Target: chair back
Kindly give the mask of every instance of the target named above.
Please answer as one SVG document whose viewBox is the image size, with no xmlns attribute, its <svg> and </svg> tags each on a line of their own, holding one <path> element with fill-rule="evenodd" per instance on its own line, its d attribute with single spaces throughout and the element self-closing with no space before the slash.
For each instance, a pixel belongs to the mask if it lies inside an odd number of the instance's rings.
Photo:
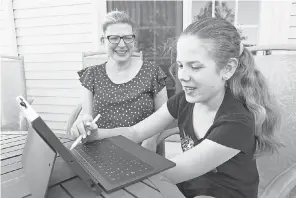
<svg viewBox="0 0 296 198">
<path fill-rule="evenodd" d="M 26 87 L 25 73 L 24 66 L 24 61 L 23 57 L 3 56 L 0 57 L 1 61 L 1 102 L 1 131 L 14 131 L 25 130 L 26 127 L 22 125 L 23 120 L 20 115 L 20 111 L 17 105 L 15 100 L 16 96 L 21 95 L 25 98 L 27 98 Z"/>
<path fill-rule="evenodd" d="M 286 169 L 296 163 L 296 86 L 296 45 L 281 45 L 279 46 L 260 46 L 248 48 L 254 54 L 258 54 L 258 51 L 263 51 L 265 55 L 258 55 L 254 56 L 256 66 L 262 73 L 265 76 L 271 92 L 276 98 L 280 104 L 282 115 L 282 124 L 280 129 L 277 133 L 277 137 L 286 147 L 281 148 L 278 154 L 271 155 L 258 158 L 257 162 L 260 178 L 259 190 L 264 189 L 269 182 L 277 175 L 281 173 Z M 286 53 L 285 54 L 285 49 L 290 52 Z M 281 50 L 280 54 L 278 50 Z"/>
<path fill-rule="evenodd" d="M 105 52 L 101 51 L 102 52 L 83 52 L 82 55 L 83 68 L 89 67 L 90 66 L 99 65 L 107 61 L 108 61 L 108 56 Z M 143 58 L 142 52 L 133 52 L 132 57 L 139 58 L 142 60 Z"/>
</svg>

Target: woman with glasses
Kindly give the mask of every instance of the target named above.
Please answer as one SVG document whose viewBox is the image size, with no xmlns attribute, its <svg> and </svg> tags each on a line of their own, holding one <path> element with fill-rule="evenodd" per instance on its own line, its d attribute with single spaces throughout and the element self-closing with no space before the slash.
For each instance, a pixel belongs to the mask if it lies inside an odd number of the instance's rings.
<svg viewBox="0 0 296 198">
<path fill-rule="evenodd" d="M 78 128 L 85 127 L 84 122 L 88 118 L 94 117 L 98 114 L 102 114 L 100 118 L 96 123 L 99 128 L 105 128 L 126 127 L 134 125 L 150 115 L 155 111 L 163 104 L 167 101 L 167 91 L 165 85 L 166 76 L 160 67 L 151 62 L 145 61 L 132 57 L 135 47 L 135 43 L 134 26 L 129 16 L 123 12 L 117 11 L 113 11 L 107 14 L 105 21 L 102 25 L 102 29 L 104 34 L 100 41 L 105 45 L 106 52 L 110 60 L 103 64 L 89 67 L 78 72 L 81 82 L 85 89 L 83 93 L 84 99 L 83 108 L 84 118 L 75 122 L 71 130 L 72 135 L 77 134 Z M 153 137 L 143 142 L 143 146 L 152 150 L 156 150 L 156 143 Z"/>
</svg>

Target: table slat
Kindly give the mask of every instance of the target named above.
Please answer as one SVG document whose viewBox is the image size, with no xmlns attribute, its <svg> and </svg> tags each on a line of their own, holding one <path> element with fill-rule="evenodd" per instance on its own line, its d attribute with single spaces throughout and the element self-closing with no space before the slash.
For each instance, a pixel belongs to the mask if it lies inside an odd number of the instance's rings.
<svg viewBox="0 0 296 198">
<path fill-rule="evenodd" d="M 1 135 L 27 135 L 28 131 L 1 131 Z"/>
<path fill-rule="evenodd" d="M 185 197 L 179 190 L 177 186 L 169 182 L 159 174 L 155 175 L 154 175 L 148 178 L 151 182 L 152 183 L 158 188 L 162 196 L 165 197 L 183 198 L 185 198 Z"/>
<path fill-rule="evenodd" d="M 143 183 L 149 186 L 159 192 L 159 191 L 155 185 L 149 180 L 147 179 L 145 179 L 141 181 Z"/>
<path fill-rule="evenodd" d="M 26 136 L 19 136 L 19 137 L 12 139 L 8 139 L 11 141 L 2 141 L 1 144 L 1 149 L 7 148 L 8 147 L 13 146 L 17 144 L 17 145 L 20 144 L 24 144 L 26 140 Z M 13 141 L 14 140 L 16 141 Z"/>
<path fill-rule="evenodd" d="M 1 167 L 7 166 L 21 161 L 22 160 L 22 156 L 15 156 L 17 157 L 6 159 L 1 161 Z"/>
<path fill-rule="evenodd" d="M 17 162 L 17 163 L 12 164 L 8 166 L 1 167 L 1 175 L 8 174 L 10 172 L 15 171 L 22 168 L 22 164 L 21 162 Z"/>
<path fill-rule="evenodd" d="M 72 196 L 75 198 L 85 197 L 90 198 L 103 198 L 100 196 L 98 196 L 90 189 L 89 188 L 80 178 L 77 177 L 61 184 L 71 195 Z"/>
<path fill-rule="evenodd" d="M 24 170 L 22 169 L 20 169 L 15 171 L 2 175 L 1 176 L 1 183 L 5 182 L 6 181 L 11 180 L 15 178 L 20 177 L 22 175 L 24 175 Z"/>
<path fill-rule="evenodd" d="M 6 159 L 22 155 L 22 149 L 20 150 L 15 150 L 17 151 L 7 153 L 1 154 L 0 159 L 1 161 Z"/>
<path fill-rule="evenodd" d="M 106 194 L 108 193 L 103 192 L 102 195 L 104 198 L 135 198 L 135 196 L 131 195 L 131 194 L 124 190 L 119 190 L 117 191 L 116 191 L 112 193 Z"/>
<path fill-rule="evenodd" d="M 17 198 L 24 197 L 30 195 L 29 187 L 26 184 L 24 175 L 20 176 L 22 177 L 18 177 L 3 183 L 3 181 L 2 180 L 1 187 L 2 191 L 1 193 L 1 197 L 6 198 Z"/>
<path fill-rule="evenodd" d="M 147 198 L 152 198 L 150 197 L 157 198 L 162 198 L 162 197 L 158 191 L 154 190 L 154 189 L 149 187 L 149 186 L 144 184 L 144 183 L 139 182 L 137 183 L 136 183 L 127 187 L 125 187 L 125 191 L 126 190 L 130 193 L 136 196 L 136 197 Z"/>
<path fill-rule="evenodd" d="M 57 184 L 63 181 L 67 180 L 71 178 L 76 177 L 76 173 L 74 173 L 70 167 L 67 164 L 61 157 L 57 157 L 55 163 L 49 184 L 49 186 L 52 186 Z"/>
<path fill-rule="evenodd" d="M 52 188 L 49 189 L 47 193 L 47 198 L 72 198 L 62 187 L 58 185 L 59 186 L 56 186 Z"/>
<path fill-rule="evenodd" d="M 21 136 L 26 136 L 24 135 L 5 135 L 3 138 L 1 135 L 1 140 L 0 138 L 1 144 L 5 142 L 13 141 L 13 137 L 14 138 Z"/>
<path fill-rule="evenodd" d="M 3 149 L 1 149 L 1 156 L 11 152 L 19 150 L 23 150 L 23 149 L 25 145 L 26 144 L 22 144 L 18 145 L 14 145 L 14 146 Z"/>
</svg>

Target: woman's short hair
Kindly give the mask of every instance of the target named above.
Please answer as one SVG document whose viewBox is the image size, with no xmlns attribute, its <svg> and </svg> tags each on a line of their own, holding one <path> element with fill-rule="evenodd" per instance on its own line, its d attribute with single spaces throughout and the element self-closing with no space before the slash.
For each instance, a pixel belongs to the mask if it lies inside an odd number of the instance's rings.
<svg viewBox="0 0 296 198">
<path fill-rule="evenodd" d="M 134 30 L 134 24 L 129 16 L 125 12 L 119 11 L 115 10 L 117 11 L 112 11 L 106 14 L 105 20 L 103 24 L 102 25 L 102 29 L 104 33 L 109 25 L 116 24 L 126 24 L 130 25 Z"/>
</svg>

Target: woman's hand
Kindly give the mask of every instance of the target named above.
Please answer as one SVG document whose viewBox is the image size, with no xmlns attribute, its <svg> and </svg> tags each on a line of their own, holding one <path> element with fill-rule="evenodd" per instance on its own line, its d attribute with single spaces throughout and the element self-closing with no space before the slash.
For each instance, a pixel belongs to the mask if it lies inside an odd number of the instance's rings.
<svg viewBox="0 0 296 198">
<path fill-rule="evenodd" d="M 98 129 L 98 126 L 94 123 L 92 123 L 93 119 L 92 116 L 86 114 L 86 115 L 83 116 L 81 120 L 81 117 L 76 120 L 73 125 L 71 129 L 71 133 L 70 134 L 73 138 L 77 138 L 81 135 L 83 136 L 83 140 L 84 139 L 87 141 L 91 140 L 91 138 L 89 138 L 89 136 L 96 133 Z"/>
</svg>

